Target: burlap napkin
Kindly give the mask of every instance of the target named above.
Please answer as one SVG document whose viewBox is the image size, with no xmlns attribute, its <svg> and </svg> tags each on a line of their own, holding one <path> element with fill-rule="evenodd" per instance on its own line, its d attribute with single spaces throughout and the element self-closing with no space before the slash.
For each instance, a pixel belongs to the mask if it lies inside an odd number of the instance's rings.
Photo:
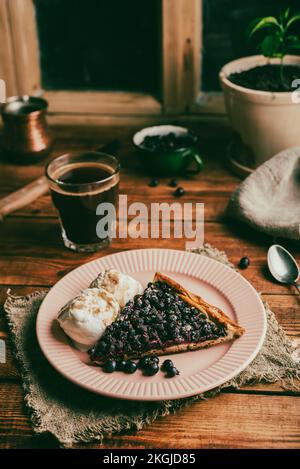
<svg viewBox="0 0 300 469">
<path fill-rule="evenodd" d="M 160 416 L 164 416 L 198 400 L 211 397 L 219 393 L 222 388 L 238 388 L 244 385 L 264 382 L 271 383 L 282 379 L 284 386 L 293 387 L 293 378 L 300 378 L 300 368 L 299 363 L 294 355 L 295 351 L 291 342 L 285 335 L 267 304 L 265 305 L 268 322 L 267 334 L 262 350 L 248 368 L 235 378 L 218 388 L 192 398 L 154 403 L 131 402 L 106 398 L 86 391 L 74 385 L 66 380 L 53 369 L 44 357 L 38 346 L 35 334 L 35 325 L 36 315 L 42 300 L 46 294 L 43 290 L 24 297 L 16 297 L 9 295 L 4 306 L 7 315 L 16 356 L 19 364 L 23 382 L 26 403 L 30 409 L 32 422 L 34 430 L 39 433 L 48 432 L 54 435 L 62 446 L 70 446 L 76 442 L 88 442 L 102 439 L 115 433 L 128 430 L 138 430 L 150 423 Z M 207 245 L 197 250 L 201 254 L 206 255 L 232 267 L 225 254 Z"/>
<path fill-rule="evenodd" d="M 238 219 L 245 222 L 251 226 L 274 237 L 276 237 L 300 240 L 300 147 L 295 147 L 281 152 L 260 166 L 234 191 L 228 204 L 227 213 L 229 217 Z"/>
</svg>

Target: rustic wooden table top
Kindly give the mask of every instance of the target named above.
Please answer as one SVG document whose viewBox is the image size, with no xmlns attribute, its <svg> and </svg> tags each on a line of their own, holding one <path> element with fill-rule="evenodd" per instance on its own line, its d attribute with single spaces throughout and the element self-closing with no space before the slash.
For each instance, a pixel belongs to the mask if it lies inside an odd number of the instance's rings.
<svg viewBox="0 0 300 469">
<path fill-rule="evenodd" d="M 299 395 L 288 393 L 277 383 L 249 387 L 236 391 L 227 391 L 215 398 L 192 405 L 176 414 L 158 420 L 143 430 L 107 438 L 102 445 L 94 444 L 83 447 L 124 448 L 300 448 Z M 59 232 L 58 221 L 49 196 L 45 195 L 27 207 L 7 217 L 0 227 L 0 285 L 1 291 L 0 338 L 7 341 L 7 359 L 5 364 L 0 364 L 0 448 L 25 448 L 56 447 L 57 443 L 52 438 L 35 435 L 31 428 L 28 412 L 24 404 L 20 378 L 7 340 L 7 328 L 2 307 L 8 287 L 16 294 L 25 294 L 41 288 L 48 288 L 69 271 L 87 261 L 99 256 L 79 254 L 69 251 L 63 247 Z M 233 263 L 237 264 L 242 256 L 247 255 L 251 261 L 251 266 L 242 273 L 269 303 L 287 334 L 294 339 L 299 341 L 300 327 L 300 297 L 293 288 L 276 284 L 268 275 L 266 268 L 266 251 L 272 240 L 238 223 L 224 220 L 224 211 L 230 194 L 240 181 L 225 168 L 225 150 L 229 135 L 226 125 L 198 124 L 196 129 L 201 138 L 201 145 L 205 162 L 205 170 L 195 178 L 180 181 L 187 193 L 179 200 L 186 202 L 205 202 L 205 241 L 225 251 Z M 173 189 L 168 186 L 168 179 L 161 179 L 158 187 L 152 188 L 148 186 L 149 178 L 138 169 L 136 156 L 130 142 L 130 137 L 135 129 L 131 127 L 77 127 L 58 126 L 53 128 L 55 143 L 52 155 L 56 156 L 65 151 L 96 148 L 115 138 L 121 139 L 121 147 L 119 153 L 122 165 L 120 192 L 128 194 L 128 202 L 139 201 L 174 201 Z M 44 163 L 33 166 L 15 166 L 2 159 L 0 170 L 0 196 L 6 195 L 41 175 Z M 130 240 L 115 240 L 110 248 L 102 252 L 100 256 L 126 249 L 145 247 L 164 247 L 184 249 L 185 240 Z M 300 244 L 284 242 L 285 246 L 291 250 L 300 262 Z"/>
</svg>

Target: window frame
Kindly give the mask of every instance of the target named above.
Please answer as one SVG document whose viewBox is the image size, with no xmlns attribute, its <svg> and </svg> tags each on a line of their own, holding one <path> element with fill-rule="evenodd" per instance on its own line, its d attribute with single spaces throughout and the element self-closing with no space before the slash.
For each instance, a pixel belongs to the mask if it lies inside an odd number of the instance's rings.
<svg viewBox="0 0 300 469">
<path fill-rule="evenodd" d="M 224 113 L 224 107 L 222 93 L 213 93 L 201 92 L 202 5 L 202 0 L 162 0 L 162 102 L 148 94 L 134 92 L 116 91 L 111 92 L 101 91 L 60 91 L 42 90 L 37 31 L 35 17 L 34 0 L 0 0 L 0 42 L 5 45 L 0 53 L 0 76 L 6 81 L 7 89 L 7 95 L 22 95 L 26 94 L 45 97 L 49 103 L 49 112 L 57 114 L 72 114 L 134 116 L 149 115 L 153 116 L 168 115 L 209 113 L 214 114 Z"/>
</svg>

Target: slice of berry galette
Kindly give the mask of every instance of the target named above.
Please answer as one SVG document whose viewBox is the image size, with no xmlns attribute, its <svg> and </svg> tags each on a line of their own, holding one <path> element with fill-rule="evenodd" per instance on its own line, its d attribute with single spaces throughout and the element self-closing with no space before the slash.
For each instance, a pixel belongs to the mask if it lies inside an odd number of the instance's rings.
<svg viewBox="0 0 300 469">
<path fill-rule="evenodd" d="M 161 355 L 199 349 L 236 339 L 242 335 L 244 330 L 228 317 L 218 308 L 207 303 L 200 297 L 193 294 L 171 279 L 160 273 L 156 273 L 153 282 L 149 283 L 143 294 L 135 296 L 134 300 L 129 301 L 120 313 L 117 320 L 107 327 L 103 336 L 90 351 L 91 359 L 95 362 L 101 364 L 108 359 L 113 358 L 131 359 L 154 355 Z"/>
</svg>

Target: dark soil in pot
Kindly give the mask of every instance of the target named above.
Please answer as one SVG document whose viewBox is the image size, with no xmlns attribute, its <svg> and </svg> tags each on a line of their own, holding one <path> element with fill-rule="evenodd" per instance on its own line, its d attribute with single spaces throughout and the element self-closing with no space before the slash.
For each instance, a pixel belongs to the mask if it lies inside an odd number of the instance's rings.
<svg viewBox="0 0 300 469">
<path fill-rule="evenodd" d="M 294 65 L 283 65 L 282 71 L 280 65 L 274 64 L 268 64 L 266 65 L 258 66 L 241 72 L 233 73 L 227 77 L 228 79 L 235 84 L 243 87 L 261 91 L 278 92 L 284 92 L 295 91 L 296 87 L 292 87 L 292 82 L 296 79 L 300 79 L 300 66 Z"/>
</svg>

